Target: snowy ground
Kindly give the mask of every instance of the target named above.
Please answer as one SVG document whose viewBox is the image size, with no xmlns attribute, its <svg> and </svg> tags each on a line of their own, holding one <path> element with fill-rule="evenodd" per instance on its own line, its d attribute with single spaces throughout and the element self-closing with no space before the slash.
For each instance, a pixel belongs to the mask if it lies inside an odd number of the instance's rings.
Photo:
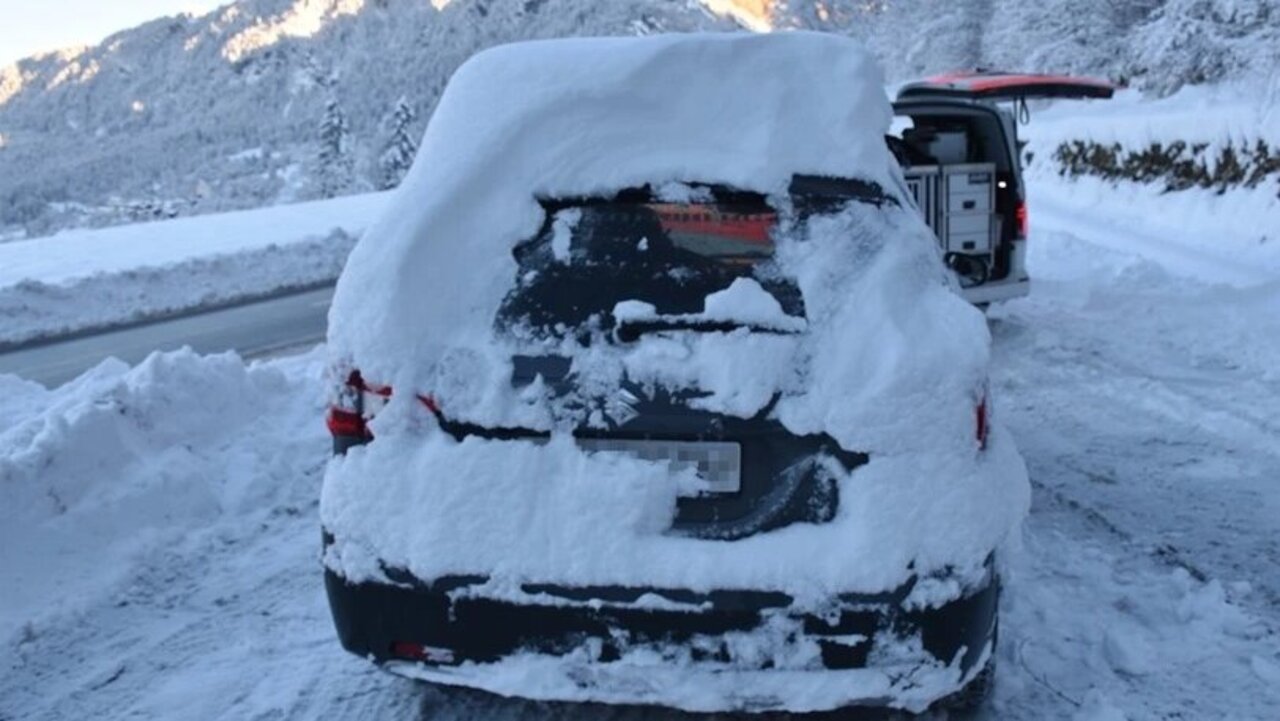
<svg viewBox="0 0 1280 721">
<path fill-rule="evenodd" d="M 1032 189 L 1031 297 L 992 310 L 998 411 L 1021 445 L 1035 484 L 1034 508 L 1006 595 L 997 693 L 982 719 L 1267 719 L 1280 704 L 1280 282 L 1262 245 L 1255 255 L 1219 237 L 1211 216 L 1175 235 L 1158 223 L 1138 224 L 1119 198 L 1042 178 Z M 56 391 L 0 376 L 0 533 L 0 719 L 122 718 L 672 718 L 662 711 L 536 704 L 429 688 L 380 674 L 339 649 L 328 618 L 320 579 L 316 501 L 328 444 L 323 427 L 318 353 L 248 366 L 237 359 L 177 353 L 154 358 L 132 369 L 110 362 Z"/>
<path fill-rule="evenodd" d="M 1280 708 L 1280 237 L 1280 204 L 1259 193 L 1171 193 L 1092 182 L 1062 183 L 1042 164 L 1032 163 L 1032 296 L 991 310 L 998 412 L 1017 438 L 1034 483 L 1033 509 L 1004 599 L 997 694 L 978 717 L 987 720 L 1214 718 L 1263 721 Z M 132 369 L 111 361 L 53 392 L 10 376 L 0 379 L 0 654 L 0 721 L 66 718 L 672 718 L 668 712 L 519 702 L 468 692 L 446 692 L 381 674 L 338 648 L 321 587 L 316 501 L 328 445 L 321 415 L 320 352 L 248 366 L 234 356 L 159 355 Z M 211 288 L 252 287 L 251 265 L 196 256 L 281 252 L 298 237 L 320 238 L 348 224 L 295 205 L 291 219 L 240 214 L 175 222 L 48 238 L 0 247 L 0 342 L 31 332 L 16 321 L 38 307 L 48 314 L 43 328 L 73 328 L 85 306 L 116 322 L 140 307 L 183 307 Z M 1167 103 L 1168 113 L 1130 107 L 1126 138 L 1189 129 L 1272 127 L 1192 98 Z M 1055 139 L 1119 125 L 1097 105 L 1083 113 L 1047 111 L 1026 128 L 1034 151 L 1047 149 Z M 132 251 L 101 254 L 108 233 L 126 233 Z M 381 196 L 367 196 L 342 212 L 360 219 Z M 169 228 L 187 228 L 200 242 L 175 243 Z"/>
<path fill-rule="evenodd" d="M 93 230 L 68 231 L 54 236 L 0 244 L 0 346 L 133 322 L 333 281 L 366 223 L 379 212 L 388 194 L 366 194 L 330 200 Z"/>
<path fill-rule="evenodd" d="M 1079 209 L 1048 198 L 1070 196 L 1070 187 L 1039 186 L 1033 198 L 1032 296 L 992 311 L 996 355 L 993 378 L 1004 420 L 1012 427 L 1030 469 L 1035 494 L 1023 571 L 1012 583 L 997 708 L 1006 716 L 1031 718 L 1047 706 L 1065 712 L 1078 703 L 1121 709 L 1131 718 L 1269 718 L 1280 698 L 1280 437 L 1280 280 L 1221 282 L 1174 274 L 1143 253 L 1153 240 L 1132 225 L 1128 232 L 1089 233 L 1093 224 L 1078 222 Z M 1215 275 L 1235 269 L 1201 240 L 1203 267 Z"/>
<path fill-rule="evenodd" d="M 1157 261 L 1177 272 L 1212 281 L 1258 281 L 1280 275 L 1280 176 L 1274 173 L 1253 188 L 1238 186 L 1223 194 L 1214 189 L 1194 188 L 1172 193 L 1164 192 L 1165 182 L 1112 184 L 1087 176 L 1063 188 L 1072 206 L 1106 208 L 1106 213 L 1087 228 L 1090 235 L 1141 228 L 1140 237 L 1122 237 L 1111 240 Z M 1052 158 L 1060 143 L 1079 140 L 1119 146 L 1126 152 L 1179 142 L 1207 146 L 1206 157 L 1216 157 L 1216 149 L 1231 146 L 1240 149 L 1261 142 L 1272 148 L 1280 147 L 1280 95 L 1267 100 L 1268 92 L 1260 87 L 1223 85 L 1186 88 L 1169 98 L 1151 99 L 1129 89 L 1106 101 L 1060 103 L 1032 112 L 1031 122 L 1019 128 L 1020 139 L 1027 142 L 1023 155 L 1031 160 L 1024 173 L 1032 184 L 1058 185 L 1060 167 Z"/>
</svg>

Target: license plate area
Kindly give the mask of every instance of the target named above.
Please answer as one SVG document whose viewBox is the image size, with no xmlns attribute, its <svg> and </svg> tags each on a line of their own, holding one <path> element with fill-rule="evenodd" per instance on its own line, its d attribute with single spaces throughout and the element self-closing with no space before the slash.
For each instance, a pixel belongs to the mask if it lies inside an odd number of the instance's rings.
<svg viewBox="0 0 1280 721">
<path fill-rule="evenodd" d="M 589 452 L 609 452 L 624 453 L 648 461 L 666 461 L 673 471 L 691 467 L 706 484 L 709 493 L 738 493 L 741 488 L 741 445 L 735 442 L 611 439 L 581 438 L 576 441 L 582 449 Z"/>
</svg>

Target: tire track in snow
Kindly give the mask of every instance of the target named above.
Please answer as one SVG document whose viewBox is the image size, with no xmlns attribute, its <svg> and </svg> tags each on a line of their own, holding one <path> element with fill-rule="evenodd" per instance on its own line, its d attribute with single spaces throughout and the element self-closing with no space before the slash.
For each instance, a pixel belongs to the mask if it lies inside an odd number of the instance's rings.
<svg viewBox="0 0 1280 721">
<path fill-rule="evenodd" d="M 1248 386 L 1245 398 L 1232 394 L 1208 395 L 1149 377 L 1143 367 L 1092 353 L 1063 354 L 1058 347 L 1038 349 L 1006 328 L 997 327 L 997 382 L 1001 384 L 1005 415 L 1011 418 L 1023 452 L 1040 483 L 1145 544 L 1150 553 L 1204 575 L 1254 584 L 1258 596 L 1253 605 L 1280 620 L 1280 523 L 1272 481 L 1280 474 L 1280 458 L 1275 435 L 1263 424 L 1255 425 L 1248 407 L 1238 414 L 1234 405 L 1259 396 L 1263 389 Z M 1065 321 L 1046 317 L 1038 321 L 1060 333 Z"/>
<path fill-rule="evenodd" d="M 417 708 L 420 688 L 380 673 L 340 649 L 328 618 L 318 563 L 318 537 L 313 506 L 261 519 L 249 536 L 229 534 L 223 528 L 154 552 L 139 561 L 141 571 L 114 595 L 53 627 L 34 629 L 28 639 L 16 645 L 13 662 L 0 685 L 0 694 L 16 719 L 105 718 L 173 718 L 232 719 L 313 718 L 337 714 L 336 718 L 385 717 Z"/>
<path fill-rule="evenodd" d="M 1280 406 L 1280 385 L 1268 369 L 1269 347 L 1250 346 L 1254 332 L 1267 330 L 1266 310 L 1280 298 L 1280 286 L 1240 290 L 1206 286 L 1164 273 L 1144 260 L 1121 256 L 1074 236 L 1039 234 L 1032 241 L 1032 273 L 1038 278 L 1031 297 L 993 310 L 993 387 L 997 389 L 997 417 L 1014 432 L 1034 481 L 1032 516 L 1027 525 L 1025 553 L 1014 561 L 1005 616 L 1008 640 L 1001 650 L 1003 673 L 995 704 L 1001 718 L 1065 717 L 1123 711 L 1130 718 L 1268 718 L 1280 696 L 1259 669 L 1274 668 L 1280 617 L 1280 521 L 1273 479 L 1280 477 L 1280 430 L 1263 408 Z M 1251 326 L 1250 312 L 1260 315 L 1263 328 Z M 1110 237 L 1106 244 L 1134 248 Z"/>
</svg>

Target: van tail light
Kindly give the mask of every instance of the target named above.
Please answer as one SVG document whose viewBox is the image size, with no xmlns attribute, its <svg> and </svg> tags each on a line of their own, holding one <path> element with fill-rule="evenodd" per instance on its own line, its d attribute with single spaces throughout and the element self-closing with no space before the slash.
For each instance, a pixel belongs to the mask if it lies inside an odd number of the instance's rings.
<svg viewBox="0 0 1280 721">
<path fill-rule="evenodd" d="M 977 443 L 980 450 L 986 450 L 989 431 L 989 411 L 987 397 L 984 395 L 975 408 L 975 434 Z"/>
<path fill-rule="evenodd" d="M 1028 208 L 1025 201 L 1019 201 L 1015 210 L 1016 217 L 1018 238 L 1024 240 L 1028 238 L 1029 230 L 1029 223 Z"/>
</svg>

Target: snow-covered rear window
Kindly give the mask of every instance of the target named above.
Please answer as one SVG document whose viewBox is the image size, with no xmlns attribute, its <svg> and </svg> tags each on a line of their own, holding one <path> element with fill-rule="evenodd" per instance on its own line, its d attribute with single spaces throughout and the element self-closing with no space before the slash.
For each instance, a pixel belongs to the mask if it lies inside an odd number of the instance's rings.
<svg viewBox="0 0 1280 721">
<path fill-rule="evenodd" d="M 673 199 L 669 192 L 635 188 L 607 198 L 542 201 L 547 216 L 539 234 L 513 249 L 519 272 L 499 312 L 499 326 L 528 328 L 540 334 L 573 332 L 588 326 L 607 329 L 617 326 L 620 304 L 630 311 L 631 326 L 675 327 L 691 330 L 726 330 L 741 326 L 756 326 L 748 300 L 737 318 L 733 306 L 710 318 L 708 300 L 745 278 L 754 280 L 788 318 L 804 319 L 804 301 L 795 282 L 779 269 L 774 259 L 781 215 L 764 195 L 711 186 L 693 186 L 684 198 Z M 786 205 L 796 216 L 833 211 L 848 202 L 885 202 L 885 197 L 878 187 L 867 182 L 798 177 Z M 774 324 L 757 330 L 796 329 L 796 323 Z"/>
</svg>

